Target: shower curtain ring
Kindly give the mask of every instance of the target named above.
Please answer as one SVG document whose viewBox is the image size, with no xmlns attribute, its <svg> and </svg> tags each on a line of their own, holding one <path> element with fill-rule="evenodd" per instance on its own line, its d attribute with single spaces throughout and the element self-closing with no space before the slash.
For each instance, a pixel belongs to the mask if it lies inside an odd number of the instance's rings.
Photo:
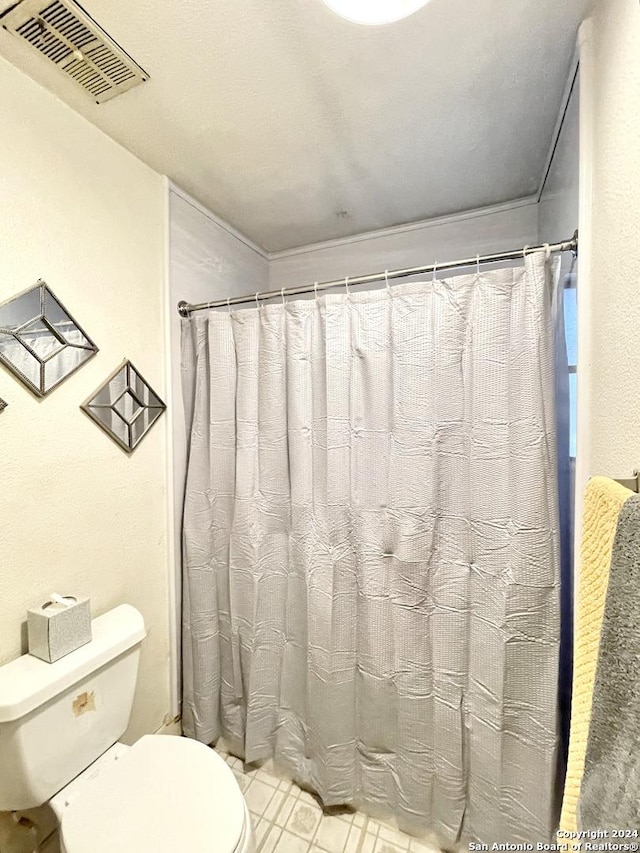
<svg viewBox="0 0 640 853">
<path fill-rule="evenodd" d="M 317 302 L 318 298 L 317 287 L 318 287 L 318 283 L 317 280 L 314 284 L 314 289 L 315 299 Z"/>
<path fill-rule="evenodd" d="M 523 258 L 527 259 L 526 258 L 526 254 L 528 249 L 529 249 L 529 245 L 525 245 L 523 249 Z"/>
<path fill-rule="evenodd" d="M 391 295 L 391 291 L 388 278 L 388 270 L 385 270 L 384 273 L 386 289 L 389 295 Z"/>
<path fill-rule="evenodd" d="M 347 296 L 351 295 L 350 294 L 348 283 L 349 282 L 349 278 L 347 275 L 345 278 L 345 287 Z"/>
<path fill-rule="evenodd" d="M 228 313 L 230 314 L 232 313 L 230 303 L 230 296 L 228 296 L 227 299 L 227 305 Z"/>
<path fill-rule="evenodd" d="M 550 246 L 549 242 L 544 244 L 545 254 L 545 260 L 548 262 L 550 259 L 551 253 Z"/>
<path fill-rule="evenodd" d="M 435 283 L 437 279 L 436 280 L 437 266 L 437 261 L 435 261 L 433 267 L 433 271 L 432 282 Z"/>
<path fill-rule="evenodd" d="M 259 293 L 261 292 L 256 292 L 255 297 L 256 305 L 259 311 L 260 306 L 259 303 Z"/>
<path fill-rule="evenodd" d="M 476 260 L 477 262 L 477 274 L 479 277 L 480 273 L 480 256 L 478 252 Z"/>
<path fill-rule="evenodd" d="M 281 294 L 282 304 L 284 308 L 286 305 L 284 293 L 285 287 L 282 287 L 281 292 Z"/>
</svg>

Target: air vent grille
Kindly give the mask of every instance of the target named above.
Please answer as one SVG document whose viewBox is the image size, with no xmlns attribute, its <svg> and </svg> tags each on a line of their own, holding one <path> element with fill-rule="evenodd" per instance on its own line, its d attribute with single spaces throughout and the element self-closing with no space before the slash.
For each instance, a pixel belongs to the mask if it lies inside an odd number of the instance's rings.
<svg viewBox="0 0 640 853">
<path fill-rule="evenodd" d="M 148 74 L 118 46 L 98 24 L 73 0 L 54 0 L 48 4 L 42 0 L 22 0 L 0 17 L 3 27 L 27 42 L 62 70 L 93 97 L 98 104 L 106 101 L 148 79 Z"/>
</svg>

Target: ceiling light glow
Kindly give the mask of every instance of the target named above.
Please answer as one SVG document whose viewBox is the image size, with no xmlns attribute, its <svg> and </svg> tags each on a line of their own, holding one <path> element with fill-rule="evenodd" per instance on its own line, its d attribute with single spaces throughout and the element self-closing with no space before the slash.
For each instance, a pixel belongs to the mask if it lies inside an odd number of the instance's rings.
<svg viewBox="0 0 640 853">
<path fill-rule="evenodd" d="M 390 23 L 403 19 L 416 12 L 426 4 L 429 0 L 324 0 L 325 4 L 336 13 L 347 20 L 357 23 L 369 25 L 377 25 Z"/>
</svg>

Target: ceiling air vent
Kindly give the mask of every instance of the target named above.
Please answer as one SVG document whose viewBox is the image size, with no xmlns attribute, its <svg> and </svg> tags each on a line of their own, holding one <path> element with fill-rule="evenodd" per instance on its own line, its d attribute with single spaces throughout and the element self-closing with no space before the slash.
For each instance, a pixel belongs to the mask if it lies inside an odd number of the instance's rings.
<svg viewBox="0 0 640 853">
<path fill-rule="evenodd" d="M 0 16 L 0 21 L 6 30 L 23 39 L 87 91 L 98 104 L 105 102 L 147 80 L 149 76 L 74 0 L 56 0 L 48 3 L 44 0 L 22 0 Z"/>
</svg>

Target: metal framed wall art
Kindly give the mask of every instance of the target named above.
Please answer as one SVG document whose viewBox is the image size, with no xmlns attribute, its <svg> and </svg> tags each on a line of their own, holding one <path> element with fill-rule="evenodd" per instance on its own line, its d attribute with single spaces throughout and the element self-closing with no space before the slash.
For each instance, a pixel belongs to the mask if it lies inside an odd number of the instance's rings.
<svg viewBox="0 0 640 853">
<path fill-rule="evenodd" d="M 37 396 L 44 397 L 97 353 L 99 349 L 83 330 L 44 281 L 39 281 L 35 286 L 5 302 L 0 305 L 0 361 Z"/>
<path fill-rule="evenodd" d="M 146 435 L 165 410 L 166 406 L 130 361 L 126 360 L 80 408 L 90 417 L 125 451 L 132 452 Z"/>
</svg>

